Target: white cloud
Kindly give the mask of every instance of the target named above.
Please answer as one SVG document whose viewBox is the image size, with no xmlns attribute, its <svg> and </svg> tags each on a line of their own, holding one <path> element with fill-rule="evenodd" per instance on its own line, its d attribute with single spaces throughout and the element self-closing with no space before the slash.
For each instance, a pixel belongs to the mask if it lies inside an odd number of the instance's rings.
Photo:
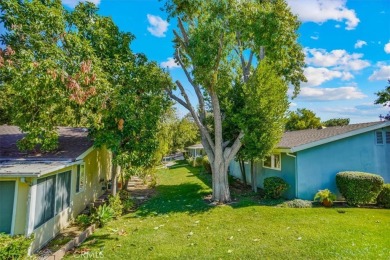
<svg viewBox="0 0 390 260">
<path fill-rule="evenodd" d="M 147 14 L 147 18 L 150 25 L 147 29 L 153 36 L 159 37 L 163 37 L 167 36 L 165 34 L 168 28 L 169 24 L 167 21 L 162 19 L 161 17 L 152 15 L 151 14 Z"/>
<path fill-rule="evenodd" d="M 384 50 L 385 52 L 389 54 L 390 54 L 390 40 L 386 45 L 385 43 Z"/>
<path fill-rule="evenodd" d="M 69 6 L 69 7 L 73 8 L 80 2 L 86 2 L 86 1 L 94 3 L 95 5 L 99 5 L 101 1 L 102 0 L 62 0 L 63 5 Z"/>
<path fill-rule="evenodd" d="M 369 77 L 370 82 L 371 81 L 378 80 L 386 80 L 390 78 L 390 65 L 386 65 L 381 63 L 379 63 L 376 65 L 380 68 L 379 69 L 374 71 Z"/>
<path fill-rule="evenodd" d="M 318 40 L 319 38 L 319 36 L 310 36 L 310 38 L 314 40 Z"/>
<path fill-rule="evenodd" d="M 367 42 L 362 40 L 358 40 L 355 44 L 354 47 L 355 49 L 360 48 L 361 48 L 365 45 L 367 45 Z"/>
<path fill-rule="evenodd" d="M 312 48 L 314 49 L 305 48 L 305 52 L 306 58 L 305 60 L 307 64 L 315 66 L 324 67 L 332 67 L 338 70 L 350 70 L 357 71 L 369 66 L 371 64 L 366 60 L 361 59 L 364 55 L 359 53 L 354 53 L 350 54 L 345 50 L 333 50 L 330 52 L 325 51 L 327 50 Z"/>
<path fill-rule="evenodd" d="M 161 62 L 160 65 L 162 68 L 174 69 L 172 68 L 179 68 L 180 66 L 175 61 L 172 57 L 171 57 L 166 60 L 168 61 Z"/>
<path fill-rule="evenodd" d="M 307 101 L 327 101 L 344 100 L 361 99 L 367 96 L 361 92 L 357 87 L 351 86 L 345 86 L 347 87 L 331 88 L 317 88 L 305 87 L 301 88 L 301 92 L 298 96 L 299 99 Z"/>
<path fill-rule="evenodd" d="M 288 3 L 291 8 L 292 12 L 296 13 L 299 17 L 301 21 L 306 22 L 312 22 L 321 23 L 325 22 L 329 20 L 341 21 L 345 21 L 346 26 L 346 30 L 350 30 L 355 29 L 360 21 L 357 17 L 355 11 L 346 7 L 346 0 L 288 0 Z"/>
<path fill-rule="evenodd" d="M 348 80 L 353 78 L 353 75 L 349 72 L 342 72 L 321 67 L 321 68 L 308 67 L 304 69 L 304 74 L 308 80 L 305 84 L 304 82 L 303 85 L 311 87 L 314 86 L 318 86 L 325 82 L 336 78 L 340 78 L 343 80 Z"/>
</svg>

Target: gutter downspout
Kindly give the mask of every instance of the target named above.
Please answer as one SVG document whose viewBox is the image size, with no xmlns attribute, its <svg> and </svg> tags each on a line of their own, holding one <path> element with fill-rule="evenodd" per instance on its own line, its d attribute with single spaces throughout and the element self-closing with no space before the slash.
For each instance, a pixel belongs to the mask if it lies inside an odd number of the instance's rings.
<svg viewBox="0 0 390 260">
<path fill-rule="evenodd" d="M 298 159 L 297 156 L 288 152 L 286 152 L 286 155 L 290 157 L 294 158 L 295 166 L 295 197 L 298 198 L 298 178 L 297 163 Z"/>
</svg>

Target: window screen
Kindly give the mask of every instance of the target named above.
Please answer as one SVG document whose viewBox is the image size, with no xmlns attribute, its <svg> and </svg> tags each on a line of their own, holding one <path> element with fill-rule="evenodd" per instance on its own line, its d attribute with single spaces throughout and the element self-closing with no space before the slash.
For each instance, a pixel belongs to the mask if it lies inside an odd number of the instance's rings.
<svg viewBox="0 0 390 260">
<path fill-rule="evenodd" d="M 43 224 L 54 216 L 55 191 L 55 185 L 56 175 L 45 178 L 38 179 L 37 184 L 36 204 L 35 217 L 35 222 L 34 227 L 36 228 Z"/>
<path fill-rule="evenodd" d="M 382 131 L 376 131 L 376 143 L 379 144 L 383 144 L 383 138 Z"/>
<path fill-rule="evenodd" d="M 69 171 L 58 174 L 57 182 L 56 199 L 56 214 L 57 214 L 62 211 L 68 207 L 69 207 L 70 201 L 70 178 L 71 172 Z"/>
</svg>

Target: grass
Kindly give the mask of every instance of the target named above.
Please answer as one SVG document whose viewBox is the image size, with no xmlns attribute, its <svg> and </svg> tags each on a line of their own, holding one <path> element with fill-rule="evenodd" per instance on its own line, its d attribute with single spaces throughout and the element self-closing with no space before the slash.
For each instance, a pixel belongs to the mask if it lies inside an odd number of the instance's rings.
<svg viewBox="0 0 390 260">
<path fill-rule="evenodd" d="M 271 259 L 390 259 L 390 210 L 380 209 L 345 208 L 304 208 L 300 209 L 265 206 L 249 197 L 240 197 L 237 203 L 221 206 L 211 206 L 202 199 L 211 192 L 209 184 L 211 176 L 201 173 L 196 169 L 181 162 L 168 170 L 161 170 L 158 174 L 157 195 L 138 209 L 135 213 L 128 214 L 100 229 L 85 242 L 80 249 L 93 257 L 99 254 L 107 259 Z M 67 258 L 80 257 L 76 255 L 68 255 Z"/>
</svg>

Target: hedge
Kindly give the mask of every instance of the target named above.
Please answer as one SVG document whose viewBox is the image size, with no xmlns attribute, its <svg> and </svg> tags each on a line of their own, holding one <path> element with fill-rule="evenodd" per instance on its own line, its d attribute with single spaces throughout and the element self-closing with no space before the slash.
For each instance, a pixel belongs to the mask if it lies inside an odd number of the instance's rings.
<svg viewBox="0 0 390 260">
<path fill-rule="evenodd" d="M 339 172 L 336 176 L 336 185 L 348 204 L 355 206 L 372 202 L 374 202 L 381 190 L 384 182 L 384 179 L 380 176 L 376 174 L 367 173 L 363 172 L 345 171 L 346 172 Z"/>
<path fill-rule="evenodd" d="M 377 203 L 382 206 L 386 208 L 390 208 L 390 183 L 386 184 L 384 184 L 383 187 L 382 191 L 379 194 L 377 198 Z"/>
</svg>

